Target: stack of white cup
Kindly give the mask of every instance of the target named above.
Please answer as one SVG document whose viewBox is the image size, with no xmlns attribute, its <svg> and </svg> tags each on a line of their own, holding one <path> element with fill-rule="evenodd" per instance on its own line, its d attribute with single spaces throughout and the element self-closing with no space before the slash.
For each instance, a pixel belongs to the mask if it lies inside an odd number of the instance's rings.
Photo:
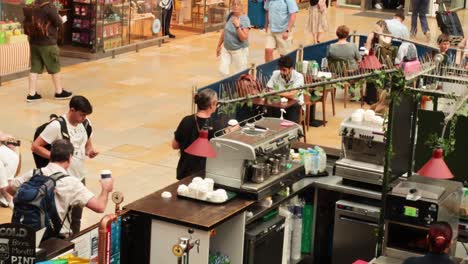
<svg viewBox="0 0 468 264">
<path fill-rule="evenodd" d="M 217 203 L 226 201 L 228 198 L 227 193 L 224 189 L 220 189 L 214 190 L 214 180 L 210 178 L 203 179 L 200 177 L 195 177 L 189 185 L 182 184 L 178 186 L 177 193 L 180 195 L 189 197 L 201 200 L 209 200 Z"/>
</svg>

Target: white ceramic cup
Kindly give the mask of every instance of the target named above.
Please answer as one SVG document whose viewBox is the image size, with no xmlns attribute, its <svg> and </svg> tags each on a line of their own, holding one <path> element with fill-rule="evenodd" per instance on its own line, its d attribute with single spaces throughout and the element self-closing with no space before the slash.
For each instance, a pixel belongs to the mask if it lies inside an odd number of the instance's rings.
<svg viewBox="0 0 468 264">
<path fill-rule="evenodd" d="M 214 180 L 211 178 L 205 178 L 205 180 L 204 180 L 206 184 L 208 191 L 210 191 L 210 192 L 214 190 Z"/>
</svg>

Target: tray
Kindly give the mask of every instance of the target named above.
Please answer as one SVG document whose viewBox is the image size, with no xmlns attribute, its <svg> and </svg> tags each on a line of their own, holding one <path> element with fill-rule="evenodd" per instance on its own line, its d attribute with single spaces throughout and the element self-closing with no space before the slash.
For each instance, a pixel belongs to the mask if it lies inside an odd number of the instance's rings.
<svg viewBox="0 0 468 264">
<path fill-rule="evenodd" d="M 226 190 L 227 196 L 228 196 L 227 200 L 226 200 L 222 202 L 216 202 L 208 200 L 204 200 L 187 196 L 178 194 L 177 195 L 178 198 L 188 199 L 190 200 L 199 201 L 211 204 L 222 204 L 226 203 L 236 197 L 237 197 L 237 193 L 229 191 Z"/>
<path fill-rule="evenodd" d="M 325 172 L 321 172 L 317 174 L 306 174 L 305 177 L 318 177 L 329 176 L 329 175 L 328 171 L 323 171 Z"/>
</svg>

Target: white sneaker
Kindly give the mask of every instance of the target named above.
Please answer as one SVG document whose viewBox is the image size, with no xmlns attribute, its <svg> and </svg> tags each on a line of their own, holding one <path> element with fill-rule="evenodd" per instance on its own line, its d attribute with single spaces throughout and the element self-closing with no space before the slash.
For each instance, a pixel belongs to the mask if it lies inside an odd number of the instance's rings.
<svg viewBox="0 0 468 264">
<path fill-rule="evenodd" d="M 3 207 L 7 207 L 9 206 L 9 202 L 1 193 L 0 196 L 0 206 Z"/>
<path fill-rule="evenodd" d="M 399 10 L 404 8 L 404 6 L 400 4 L 400 5 L 395 8 Z"/>
<path fill-rule="evenodd" d="M 375 6 L 375 9 L 382 10 L 383 8 L 381 4 L 380 3 L 376 3 L 378 4 L 375 4 L 374 8 Z"/>
</svg>

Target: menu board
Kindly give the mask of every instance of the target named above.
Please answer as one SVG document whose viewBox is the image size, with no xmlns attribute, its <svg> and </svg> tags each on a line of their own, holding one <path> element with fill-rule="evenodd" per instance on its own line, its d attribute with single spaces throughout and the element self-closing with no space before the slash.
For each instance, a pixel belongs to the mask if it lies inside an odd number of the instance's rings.
<svg viewBox="0 0 468 264">
<path fill-rule="evenodd" d="M 22 263 L 24 264 L 29 263 L 34 264 L 36 259 L 35 252 L 35 247 L 36 249 L 35 240 L 36 240 L 35 233 L 36 233 L 32 228 L 25 225 L 19 224 L 13 224 L 10 223 L 6 224 L 0 224 L 0 263 L 5 264 L 17 264 Z"/>
</svg>

